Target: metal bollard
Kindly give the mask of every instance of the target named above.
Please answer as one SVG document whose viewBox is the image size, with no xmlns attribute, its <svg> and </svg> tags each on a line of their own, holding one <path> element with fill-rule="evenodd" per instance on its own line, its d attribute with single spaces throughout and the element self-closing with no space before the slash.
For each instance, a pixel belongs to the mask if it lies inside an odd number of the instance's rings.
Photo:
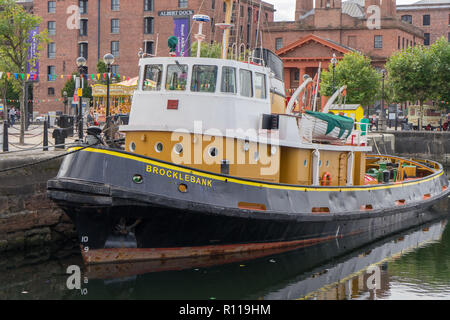
<svg viewBox="0 0 450 320">
<path fill-rule="evenodd" d="M 43 140 L 43 151 L 48 151 L 48 122 L 46 121 L 44 121 L 44 125 Z"/>
<path fill-rule="evenodd" d="M 9 151 L 8 140 L 8 123 L 6 120 L 3 125 L 3 152 L 7 152 Z"/>
</svg>

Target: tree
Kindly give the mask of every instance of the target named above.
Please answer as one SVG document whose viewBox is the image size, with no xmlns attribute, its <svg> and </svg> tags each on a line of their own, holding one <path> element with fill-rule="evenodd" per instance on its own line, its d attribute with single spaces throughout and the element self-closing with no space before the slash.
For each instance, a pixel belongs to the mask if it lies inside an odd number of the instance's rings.
<svg viewBox="0 0 450 320">
<path fill-rule="evenodd" d="M 34 63 L 38 57 L 28 57 L 28 51 L 31 44 L 28 40 L 31 31 L 35 30 L 41 23 L 42 19 L 25 11 L 22 6 L 17 4 L 15 0 L 0 0 L 0 58 L 2 65 L 8 66 L 9 71 L 18 74 L 17 81 L 21 89 L 20 98 L 20 144 L 24 144 L 25 118 L 26 120 L 25 107 L 25 91 L 27 78 L 26 75 L 26 67 L 27 63 Z M 38 52 L 42 51 L 42 44 L 49 42 L 46 30 L 36 34 L 35 39 L 39 42 Z"/>
<path fill-rule="evenodd" d="M 386 65 L 390 85 L 395 99 L 399 102 L 412 102 L 419 101 L 420 107 L 420 115 L 421 119 L 419 129 L 422 130 L 423 118 L 423 105 L 425 101 L 430 100 L 435 96 L 438 84 L 436 76 L 437 64 L 432 51 L 424 46 L 420 45 L 414 47 L 410 47 L 401 51 L 394 53 L 389 59 Z"/>
<path fill-rule="evenodd" d="M 450 108 L 450 43 L 443 37 L 442 37 L 431 46 L 431 50 L 434 58 L 437 61 L 435 74 L 436 78 L 436 91 L 434 94 L 434 98 L 438 106 L 439 106 L 443 109 Z"/>
<path fill-rule="evenodd" d="M 216 42 L 210 44 L 203 42 L 201 44 L 200 55 L 201 57 L 216 58 L 221 58 L 222 54 L 222 51 L 221 44 Z M 195 42 L 191 44 L 191 57 L 196 57 L 197 55 L 197 50 L 198 44 L 199 43 Z"/>
<path fill-rule="evenodd" d="M 371 60 L 359 52 L 351 52 L 344 55 L 343 59 L 335 65 L 335 90 L 336 90 L 344 85 L 347 85 L 346 103 L 355 104 L 360 104 L 363 106 L 367 106 L 373 104 L 377 97 L 380 90 L 381 76 L 371 64 Z M 328 71 L 324 71 L 321 76 L 320 93 L 324 96 L 330 96 L 334 93 L 332 92 L 333 82 L 333 67 L 330 63 Z"/>
</svg>

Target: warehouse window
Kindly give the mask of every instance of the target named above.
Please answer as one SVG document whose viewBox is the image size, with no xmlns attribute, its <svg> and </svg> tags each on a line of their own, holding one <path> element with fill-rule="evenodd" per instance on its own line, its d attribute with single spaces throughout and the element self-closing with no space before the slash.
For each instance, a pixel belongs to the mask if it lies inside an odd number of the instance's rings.
<svg viewBox="0 0 450 320">
<path fill-rule="evenodd" d="M 382 48 L 383 46 L 382 40 L 383 40 L 382 36 L 380 35 L 375 35 L 374 38 L 374 48 Z"/>
</svg>

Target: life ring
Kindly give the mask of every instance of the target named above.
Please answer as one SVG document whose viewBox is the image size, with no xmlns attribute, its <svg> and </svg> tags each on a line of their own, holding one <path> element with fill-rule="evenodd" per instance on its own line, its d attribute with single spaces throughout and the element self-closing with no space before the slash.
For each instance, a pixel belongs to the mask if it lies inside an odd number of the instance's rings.
<svg viewBox="0 0 450 320">
<path fill-rule="evenodd" d="M 322 187 L 324 185 L 330 185 L 331 183 L 331 174 L 329 172 L 325 172 L 322 177 L 322 185 L 321 183 Z"/>
</svg>

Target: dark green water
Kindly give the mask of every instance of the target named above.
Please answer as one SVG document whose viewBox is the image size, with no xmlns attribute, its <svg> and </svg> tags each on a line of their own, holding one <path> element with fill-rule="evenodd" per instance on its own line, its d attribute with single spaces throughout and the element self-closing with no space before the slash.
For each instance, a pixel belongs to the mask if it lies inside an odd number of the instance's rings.
<svg viewBox="0 0 450 320">
<path fill-rule="evenodd" d="M 359 238 L 334 240 L 326 243 L 283 253 L 273 253 L 257 257 L 244 255 L 228 257 L 226 261 L 218 259 L 210 260 L 180 260 L 162 263 L 147 263 L 97 266 L 92 268 L 84 268 L 77 249 L 58 252 L 58 256 L 46 249 L 38 251 L 5 256 L 0 256 L 0 299 L 197 299 L 274 299 L 278 300 L 309 299 L 450 299 L 450 224 L 444 219 L 411 229 L 368 244 L 358 245 L 366 239 Z M 67 268 L 72 265 L 81 267 L 81 290 L 71 290 L 67 288 Z M 449 213 L 448 198 L 437 209 Z"/>
</svg>

